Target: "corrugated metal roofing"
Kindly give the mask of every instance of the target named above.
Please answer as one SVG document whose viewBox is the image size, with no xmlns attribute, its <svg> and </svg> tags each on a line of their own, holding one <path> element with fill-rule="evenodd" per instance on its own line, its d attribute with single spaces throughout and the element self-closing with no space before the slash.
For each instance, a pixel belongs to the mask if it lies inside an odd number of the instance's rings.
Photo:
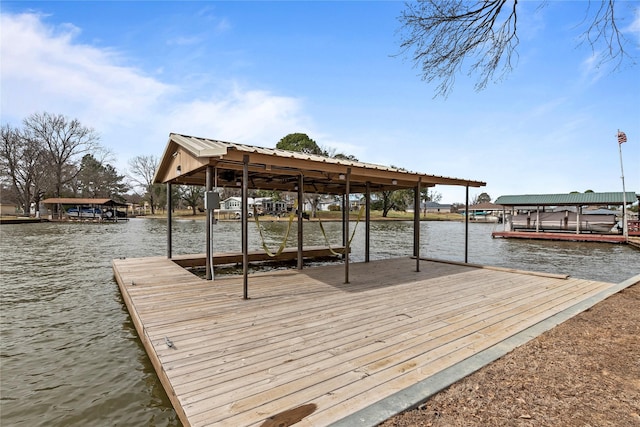
<svg viewBox="0 0 640 427">
<path fill-rule="evenodd" d="M 344 174 L 351 170 L 350 183 L 352 192 L 364 192 L 366 185 L 371 185 L 371 191 L 393 190 L 404 188 L 412 188 L 420 181 L 422 186 L 445 185 L 464 185 L 475 187 L 487 185 L 481 181 L 454 178 L 408 171 L 394 167 L 272 148 L 267 148 L 171 133 L 159 166 L 154 177 L 154 183 L 172 183 L 188 185 L 204 185 L 206 166 L 216 166 L 218 186 L 235 185 L 242 170 L 242 163 L 245 155 L 250 157 L 249 164 L 250 172 L 249 177 L 251 188 L 292 191 L 297 184 L 299 176 L 304 176 L 305 191 L 312 191 L 316 193 L 335 194 L 344 189 Z"/>
<path fill-rule="evenodd" d="M 443 204 L 436 202 L 428 201 L 425 203 L 423 203 L 423 207 L 430 208 L 451 208 L 452 205 L 450 204 Z"/>
<path fill-rule="evenodd" d="M 597 193 L 592 193 L 547 194 L 523 195 L 507 195 L 498 197 L 494 203 L 505 206 L 547 206 L 580 205 L 623 205 L 623 192 L 609 192 Z M 638 199 L 634 191 L 625 193 L 627 203 L 633 203 Z"/>
<path fill-rule="evenodd" d="M 75 205 L 93 205 L 126 206 L 126 203 L 121 203 L 108 198 L 48 198 L 42 201 L 43 204 L 52 204 Z"/>
<path fill-rule="evenodd" d="M 175 134 L 171 134 L 171 138 L 193 153 L 197 157 L 211 157 L 223 155 L 230 149 L 248 153 L 255 153 L 279 157 L 288 158 L 348 166 L 405 173 L 412 173 L 412 172 L 396 168 L 376 164 L 333 158 L 325 156 L 285 150 L 274 148 L 268 148 L 215 140 L 190 136 Z"/>
</svg>

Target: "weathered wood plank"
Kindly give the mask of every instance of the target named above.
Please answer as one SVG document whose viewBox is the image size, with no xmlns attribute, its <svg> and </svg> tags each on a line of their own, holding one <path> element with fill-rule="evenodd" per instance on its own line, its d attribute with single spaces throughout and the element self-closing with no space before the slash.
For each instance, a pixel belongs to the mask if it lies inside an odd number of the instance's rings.
<svg viewBox="0 0 640 427">
<path fill-rule="evenodd" d="M 453 346 L 457 350 L 463 349 L 476 341 L 486 342 L 483 325 L 502 325 L 506 322 L 501 319 L 512 319 L 509 313 L 520 310 L 516 307 L 505 311 L 498 307 L 490 311 L 488 318 L 480 318 L 475 313 L 468 316 L 469 321 L 461 325 L 450 325 L 406 339 L 399 337 L 376 344 L 375 348 L 364 346 L 353 346 L 331 351 L 333 358 L 305 366 L 305 371 L 312 375 L 300 378 L 300 372 L 293 376 L 276 376 L 274 370 L 270 370 L 270 381 L 261 385 L 242 388 L 248 391 L 249 396 L 242 398 L 242 394 L 234 393 L 234 401 L 232 407 L 224 409 L 224 413 L 229 414 L 247 406 L 251 406 L 260 402 L 260 409 L 266 409 L 271 396 L 288 396 L 294 390 L 307 389 L 321 383 L 326 388 L 335 377 L 343 389 L 352 376 L 353 367 L 358 366 L 357 372 L 362 373 L 363 377 L 377 377 L 366 381 L 360 378 L 352 384 L 354 394 L 360 395 L 369 389 L 364 385 L 368 382 L 389 381 L 405 372 L 408 366 L 417 366 L 421 357 L 413 358 L 411 362 L 406 360 L 407 354 L 423 355 L 436 350 L 449 351 L 447 346 Z M 212 408 L 208 405 L 205 417 L 211 417 Z M 325 389 L 323 393 L 334 393 L 334 389 Z M 537 305 L 529 300 L 522 305 Z M 216 405 L 224 402 L 216 398 Z M 425 342 L 425 336 L 434 338 Z M 506 328 L 501 328 L 502 334 L 506 333 Z M 433 360 L 432 353 L 428 359 Z M 555 300 L 549 304 L 556 304 Z M 336 369 L 335 365 L 342 367 Z M 233 420 L 241 424 L 241 421 Z"/>
<path fill-rule="evenodd" d="M 114 260 L 114 273 L 134 323 L 152 362 L 178 414 L 185 425 L 259 425 L 269 417 L 306 404 L 315 404 L 314 410 L 298 425 L 326 425 L 382 399 L 470 356 L 612 285 L 570 278 L 532 276 L 526 272 L 493 270 L 461 265 L 424 261 L 420 272 L 415 272 L 415 259 L 384 260 L 351 265 L 351 284 L 344 284 L 344 265 L 333 265 L 296 271 L 280 271 L 252 274 L 250 278 L 250 300 L 242 300 L 242 277 L 232 277 L 211 281 L 200 279 L 166 258 Z M 170 338 L 175 346 L 168 348 L 164 337 Z"/>
</svg>

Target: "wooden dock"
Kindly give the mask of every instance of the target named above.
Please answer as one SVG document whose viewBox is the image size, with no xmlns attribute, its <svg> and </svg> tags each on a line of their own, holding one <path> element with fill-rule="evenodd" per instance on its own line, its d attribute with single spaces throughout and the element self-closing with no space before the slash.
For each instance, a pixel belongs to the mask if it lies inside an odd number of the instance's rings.
<svg viewBox="0 0 640 427">
<path fill-rule="evenodd" d="M 202 280 L 165 257 L 113 260 L 114 274 L 139 335 L 174 408 L 185 426 L 260 426 L 283 425 L 320 426 L 338 422 L 455 365 L 561 312 L 612 288 L 613 284 L 570 278 L 564 278 L 436 262 L 422 261 L 420 273 L 415 271 L 416 259 L 404 258 L 351 264 L 351 284 L 344 284 L 343 264 L 249 275 L 249 300 L 243 300 L 242 277 L 229 277 L 210 281 Z"/>
<path fill-rule="evenodd" d="M 511 238 L 528 239 L 545 240 L 568 241 L 590 242 L 613 243 L 625 243 L 626 241 L 625 237 L 621 235 L 607 234 L 584 233 L 556 232 L 515 231 L 505 231 L 501 232 L 497 231 L 492 233 L 492 238 Z"/>
<path fill-rule="evenodd" d="M 628 244 L 633 247 L 640 249 L 640 237 L 634 236 L 630 236 L 627 241 Z"/>
</svg>

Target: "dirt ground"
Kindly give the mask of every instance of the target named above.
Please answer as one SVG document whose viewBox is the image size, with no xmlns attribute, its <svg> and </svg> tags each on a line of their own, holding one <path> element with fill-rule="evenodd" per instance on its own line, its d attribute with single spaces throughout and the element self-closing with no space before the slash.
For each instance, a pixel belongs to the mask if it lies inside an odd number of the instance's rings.
<svg viewBox="0 0 640 427">
<path fill-rule="evenodd" d="M 417 409 L 403 413 L 384 422 L 382 427 L 429 426 L 581 426 L 640 426 L 640 284 L 635 284 L 561 324 L 432 397 Z"/>
</svg>

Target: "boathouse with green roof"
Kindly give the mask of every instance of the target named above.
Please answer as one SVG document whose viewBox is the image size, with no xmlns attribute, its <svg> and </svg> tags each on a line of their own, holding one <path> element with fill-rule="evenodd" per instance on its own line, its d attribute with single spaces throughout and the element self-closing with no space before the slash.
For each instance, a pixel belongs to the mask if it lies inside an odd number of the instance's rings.
<svg viewBox="0 0 640 427">
<path fill-rule="evenodd" d="M 638 195 L 634 192 L 588 192 L 584 193 L 507 195 L 498 197 L 494 203 L 503 207 L 504 216 L 507 220 L 503 232 L 494 232 L 492 237 L 511 237 L 562 240 L 577 240 L 602 241 L 620 243 L 626 241 L 629 235 L 640 235 L 638 218 L 631 218 L 627 206 L 638 201 Z M 607 212 L 590 210 L 595 207 L 606 208 L 614 207 L 620 210 Z"/>
</svg>

